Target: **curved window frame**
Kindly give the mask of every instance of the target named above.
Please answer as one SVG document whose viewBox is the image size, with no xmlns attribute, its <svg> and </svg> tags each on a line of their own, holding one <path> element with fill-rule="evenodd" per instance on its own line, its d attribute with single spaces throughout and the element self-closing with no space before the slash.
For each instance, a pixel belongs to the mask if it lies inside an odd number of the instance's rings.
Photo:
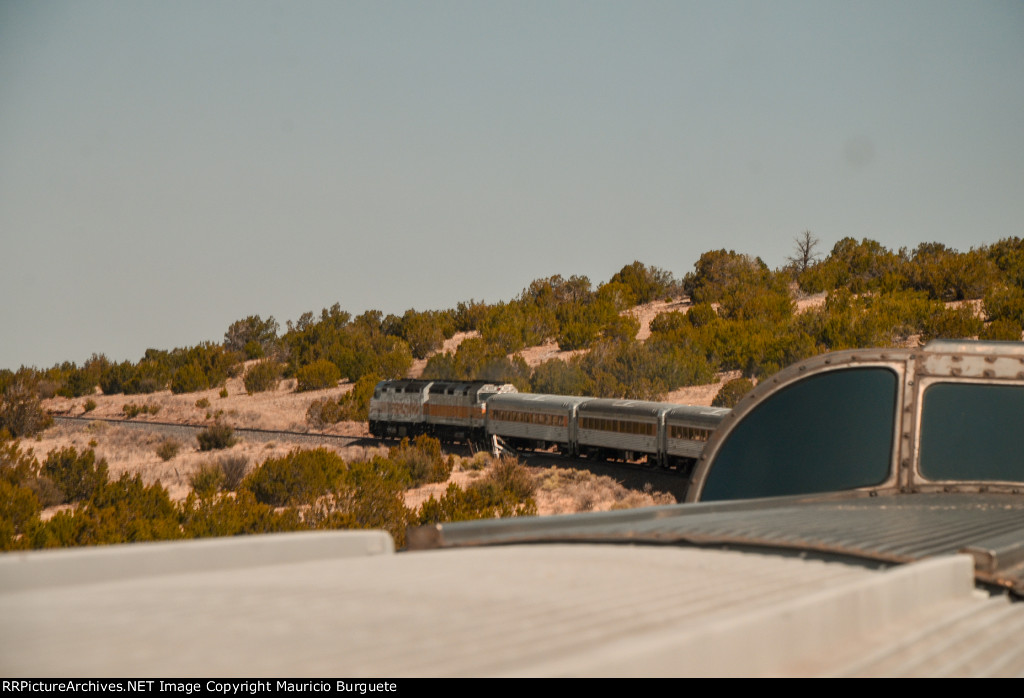
<svg viewBox="0 0 1024 698">
<path fill-rule="evenodd" d="M 817 361 L 830 355 L 820 355 L 786 371 L 789 375 L 766 388 L 759 394 L 760 385 L 750 395 L 756 399 L 749 402 L 745 400 L 734 413 L 735 419 L 729 420 L 729 424 L 715 433 L 706 451 L 707 463 L 699 466 L 691 491 L 687 496 L 687 501 L 704 501 L 704 489 L 714 468 L 715 461 L 722 446 L 728 442 L 736 428 L 752 413 L 761 408 L 765 402 L 781 393 L 806 381 L 830 373 L 884 368 L 893 374 L 895 391 L 892 413 L 892 425 L 887 474 L 880 482 L 845 489 L 803 493 L 808 495 L 835 492 L 872 492 L 896 486 L 898 481 L 903 429 L 901 422 L 906 411 L 907 389 L 905 383 L 906 363 L 898 360 L 860 360 L 850 363 L 845 362 L 831 365 L 829 361 Z M 764 495 L 769 496 L 791 496 L 787 495 Z"/>
</svg>

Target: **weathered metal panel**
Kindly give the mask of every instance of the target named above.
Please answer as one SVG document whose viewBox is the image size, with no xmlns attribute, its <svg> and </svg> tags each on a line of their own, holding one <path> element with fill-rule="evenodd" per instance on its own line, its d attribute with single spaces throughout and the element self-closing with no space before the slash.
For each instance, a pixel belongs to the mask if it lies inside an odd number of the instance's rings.
<svg viewBox="0 0 1024 698">
<path fill-rule="evenodd" d="M 533 541 L 621 541 L 710 545 L 745 545 L 768 548 L 814 551 L 824 554 L 902 563 L 961 551 L 977 554 L 977 550 L 1007 545 L 1006 540 L 1024 540 L 1024 496 L 996 494 L 921 494 L 870 497 L 825 495 L 658 507 L 630 512 L 611 512 L 535 519 L 459 523 L 413 530 L 409 546 L 454 546 Z M 1019 566 L 978 570 L 978 579 L 1024 592 L 1024 577 Z M 1009 565 L 1017 560 L 1008 549 L 1004 553 Z"/>
<path fill-rule="evenodd" d="M 256 544 L 240 537 L 217 541 L 222 557 L 174 571 L 174 563 L 206 548 L 200 543 L 132 545 L 30 554 L 0 569 L 0 672 L 5 676 L 493 676 L 1014 675 L 1024 663 L 1024 605 L 979 597 L 972 587 L 969 557 L 946 557 L 893 569 L 790 556 L 685 548 L 619 545 L 543 545 L 340 558 L 318 554 L 296 558 L 282 537 L 258 536 L 264 554 L 236 567 L 234 549 Z M 76 573 L 57 586 L 36 585 L 31 578 L 53 559 L 71 563 Z M 28 579 L 16 588 L 6 583 L 5 572 L 15 568 Z M 141 575 L 133 570 L 154 563 L 159 567 Z"/>
<path fill-rule="evenodd" d="M 707 442 L 722 421 L 732 411 L 727 408 L 692 406 L 687 405 L 673 408 L 664 415 L 665 451 L 669 456 L 688 458 L 699 458 Z M 683 432 L 696 430 L 688 436 L 682 434 L 678 439 L 672 435 L 677 431 Z"/>
<path fill-rule="evenodd" d="M 431 382 L 419 380 L 402 380 L 398 381 L 382 381 L 376 386 L 374 394 L 370 399 L 369 420 L 373 422 L 383 422 L 421 424 L 425 419 L 423 408 Z"/>
</svg>

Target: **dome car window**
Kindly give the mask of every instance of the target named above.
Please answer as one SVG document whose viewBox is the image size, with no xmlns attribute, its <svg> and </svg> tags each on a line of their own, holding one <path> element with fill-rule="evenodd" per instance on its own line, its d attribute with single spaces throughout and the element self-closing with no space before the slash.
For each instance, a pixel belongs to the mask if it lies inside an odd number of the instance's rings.
<svg viewBox="0 0 1024 698">
<path fill-rule="evenodd" d="M 879 485 L 889 478 L 892 458 L 898 388 L 896 372 L 880 366 L 831 371 L 811 376 L 767 397 L 739 423 L 722 444 L 707 475 L 700 500 L 705 501 L 778 496 L 834 491 Z"/>
</svg>

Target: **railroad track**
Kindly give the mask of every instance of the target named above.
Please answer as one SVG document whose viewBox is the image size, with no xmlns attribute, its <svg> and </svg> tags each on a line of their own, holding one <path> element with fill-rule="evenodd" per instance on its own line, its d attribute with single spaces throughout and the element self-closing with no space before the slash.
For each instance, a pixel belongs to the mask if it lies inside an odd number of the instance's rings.
<svg viewBox="0 0 1024 698">
<path fill-rule="evenodd" d="M 252 428 L 234 428 L 234 434 L 249 440 L 266 442 L 275 441 L 287 441 L 299 443 L 321 445 L 378 445 L 383 442 L 373 438 L 316 433 Z M 207 428 L 210 424 L 185 424 L 173 422 L 143 421 L 110 418 L 62 416 L 53 415 L 54 423 L 81 423 L 102 422 L 135 429 L 161 433 L 179 438 L 188 439 L 194 438 L 197 433 Z"/>
</svg>

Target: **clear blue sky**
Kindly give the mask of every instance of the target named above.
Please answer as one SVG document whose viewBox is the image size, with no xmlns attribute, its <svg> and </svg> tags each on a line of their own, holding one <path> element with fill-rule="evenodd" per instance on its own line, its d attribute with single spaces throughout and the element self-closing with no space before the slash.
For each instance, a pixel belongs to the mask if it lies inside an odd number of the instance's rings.
<svg viewBox="0 0 1024 698">
<path fill-rule="evenodd" d="M 842 236 L 871 237 L 894 249 L 935 240 L 963 250 L 1024 231 L 1024 2 L 599 2 L 449 2 L 12 1 L 0 0 L 0 368 L 83 360 L 93 352 L 136 361 L 147 347 L 169 348 L 222 338 L 229 323 L 252 313 L 287 320 L 338 302 L 348 311 L 445 308 L 470 298 L 495 301 L 514 297 L 531 279 L 556 274 L 587 274 L 596 284 L 635 259 L 684 274 L 703 251 L 726 246 L 782 265 L 795 235 L 808 228 L 829 248 Z"/>
</svg>

